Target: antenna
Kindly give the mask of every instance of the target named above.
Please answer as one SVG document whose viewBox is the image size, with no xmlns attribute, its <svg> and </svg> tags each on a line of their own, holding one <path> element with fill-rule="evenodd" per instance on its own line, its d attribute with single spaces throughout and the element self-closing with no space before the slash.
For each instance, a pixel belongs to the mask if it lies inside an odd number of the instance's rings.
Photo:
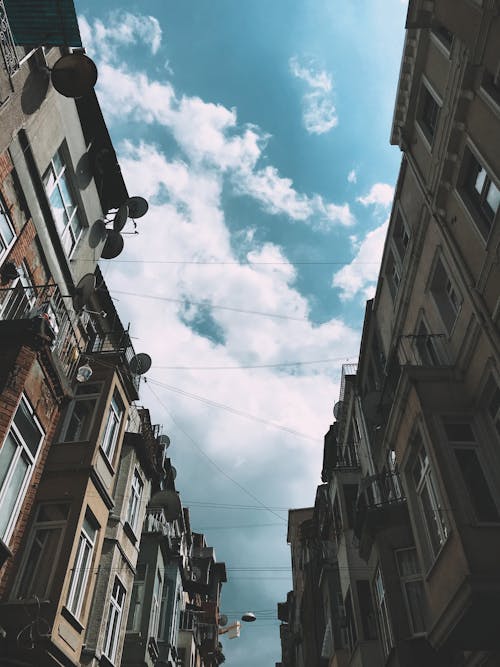
<svg viewBox="0 0 500 667">
<path fill-rule="evenodd" d="M 101 253 L 101 257 L 104 259 L 112 259 L 118 256 L 122 252 L 124 245 L 124 240 L 120 232 L 113 230 L 108 230 L 106 240 Z"/>
<path fill-rule="evenodd" d="M 91 92 L 97 81 L 98 74 L 96 65 L 89 57 L 80 52 L 76 52 L 64 55 L 56 61 L 51 71 L 51 80 L 53 85 L 57 92 L 66 97 L 71 98 L 80 98 Z"/>
<path fill-rule="evenodd" d="M 140 218 L 144 216 L 148 210 L 149 206 L 148 202 L 142 197 L 138 196 L 134 196 L 127 199 L 125 203 L 128 207 L 128 214 L 131 218 L 135 219 Z"/>
<path fill-rule="evenodd" d="M 144 353 L 139 353 L 132 357 L 129 363 L 130 370 L 133 375 L 142 375 L 148 371 L 151 367 L 152 363 L 152 359 L 148 354 Z M 166 436 L 168 440 L 168 436 Z"/>
<path fill-rule="evenodd" d="M 88 305 L 96 287 L 96 278 L 94 274 L 88 273 L 81 278 L 76 287 L 72 298 L 73 306 L 76 312 L 82 311 L 86 305 Z"/>
<path fill-rule="evenodd" d="M 113 230 L 117 232 L 121 232 L 125 225 L 127 221 L 129 214 L 129 208 L 127 203 L 123 203 L 118 209 L 114 217 L 113 224 Z"/>
</svg>

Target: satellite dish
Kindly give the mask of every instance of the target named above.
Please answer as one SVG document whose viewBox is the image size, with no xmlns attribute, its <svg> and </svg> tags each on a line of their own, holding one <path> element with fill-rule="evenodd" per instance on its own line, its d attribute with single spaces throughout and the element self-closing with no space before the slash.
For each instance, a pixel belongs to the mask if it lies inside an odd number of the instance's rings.
<svg viewBox="0 0 500 667">
<path fill-rule="evenodd" d="M 226 626 L 228 622 L 228 618 L 227 615 L 223 614 L 219 617 L 219 627 L 224 627 Z"/>
<path fill-rule="evenodd" d="M 343 401 L 339 401 L 335 403 L 333 410 L 333 414 L 336 419 L 338 419 L 342 409 L 343 405 Z"/>
<path fill-rule="evenodd" d="M 167 435 L 163 434 L 159 436 L 158 441 L 159 445 L 165 449 L 169 448 L 170 443 L 170 439 Z"/>
<path fill-rule="evenodd" d="M 123 229 L 127 221 L 129 214 L 129 209 L 128 205 L 124 202 L 119 208 L 114 217 L 113 224 L 113 231 L 119 232 Z"/>
<path fill-rule="evenodd" d="M 197 566 L 193 566 L 191 572 L 191 581 L 195 582 L 199 582 L 200 581 L 202 577 L 202 573 L 201 569 Z"/>
<path fill-rule="evenodd" d="M 84 306 L 88 305 L 92 295 L 94 293 L 96 284 L 96 278 L 94 274 L 88 273 L 81 278 L 76 287 L 72 299 L 73 305 L 76 311 L 78 312 L 82 310 Z"/>
<path fill-rule="evenodd" d="M 177 476 L 177 471 L 175 467 L 171 466 L 172 479 L 175 480 Z"/>
<path fill-rule="evenodd" d="M 173 521 L 181 515 L 182 509 L 180 500 L 178 494 L 172 490 L 163 490 L 154 494 L 150 500 L 149 506 L 153 508 L 161 507 L 164 511 L 167 521 Z"/>
<path fill-rule="evenodd" d="M 130 198 L 124 203 L 128 206 L 129 211 L 128 213 L 131 218 L 135 219 L 140 218 L 145 215 L 149 207 L 148 202 L 142 197 L 138 196 L 134 196 Z"/>
<path fill-rule="evenodd" d="M 105 225 L 105 221 L 101 218 L 98 218 L 93 224 L 90 229 L 88 237 L 88 242 L 90 247 L 94 249 L 103 241 L 107 238 L 107 230 Z"/>
<path fill-rule="evenodd" d="M 129 363 L 131 373 L 134 375 L 141 375 L 147 372 L 151 368 L 152 362 L 151 358 L 148 354 L 144 353 L 139 353 L 132 357 Z"/>
<path fill-rule="evenodd" d="M 80 98 L 91 92 L 97 81 L 98 74 L 96 64 L 85 54 L 78 52 L 64 55 L 55 63 L 51 71 L 51 80 L 54 87 L 59 93 L 66 97 L 73 98 Z"/>
<path fill-rule="evenodd" d="M 101 257 L 105 259 L 112 259 L 118 256 L 122 252 L 124 245 L 124 240 L 122 236 L 118 231 L 112 230 L 108 230 L 107 235 L 106 241 L 103 248 L 101 253 Z"/>
<path fill-rule="evenodd" d="M 248 622 L 252 622 L 256 620 L 256 618 L 255 614 L 251 612 L 246 612 L 248 613 L 243 614 L 241 618 L 242 621 Z"/>
</svg>

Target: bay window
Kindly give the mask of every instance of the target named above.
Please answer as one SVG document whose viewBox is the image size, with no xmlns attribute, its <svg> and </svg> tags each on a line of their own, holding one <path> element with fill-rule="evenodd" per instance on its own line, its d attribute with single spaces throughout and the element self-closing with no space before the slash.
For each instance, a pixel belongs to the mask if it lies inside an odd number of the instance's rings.
<svg viewBox="0 0 500 667">
<path fill-rule="evenodd" d="M 106 629 L 105 640 L 103 651 L 104 655 L 112 662 L 114 662 L 117 654 L 119 635 L 126 593 L 125 589 L 118 577 L 115 577 L 113 588 L 111 596 Z"/>
<path fill-rule="evenodd" d="M 112 462 L 118 439 L 121 424 L 124 413 L 124 407 L 118 391 L 115 389 L 108 411 L 104 433 L 101 445 L 101 449 L 110 463 Z"/>
<path fill-rule="evenodd" d="M 76 617 L 80 617 L 84 601 L 91 570 L 94 550 L 98 531 L 98 526 L 97 522 L 91 513 L 87 510 L 83 524 L 73 565 L 71 572 L 71 577 L 67 601 L 67 607 L 72 614 Z"/>
</svg>

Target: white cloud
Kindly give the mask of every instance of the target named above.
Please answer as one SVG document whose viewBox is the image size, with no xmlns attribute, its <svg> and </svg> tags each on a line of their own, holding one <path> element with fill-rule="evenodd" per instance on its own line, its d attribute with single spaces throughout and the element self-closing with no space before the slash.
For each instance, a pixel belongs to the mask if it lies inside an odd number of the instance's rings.
<svg viewBox="0 0 500 667">
<path fill-rule="evenodd" d="M 358 197 L 357 200 L 358 201 L 365 206 L 373 205 L 378 206 L 387 207 L 391 206 L 394 196 L 394 189 L 391 185 L 383 183 L 375 183 L 370 190 L 365 196 Z"/>
<path fill-rule="evenodd" d="M 381 225 L 368 233 L 358 247 L 356 255 L 351 263 L 333 275 L 332 286 L 340 289 L 340 298 L 344 301 L 350 300 L 360 294 L 363 299 L 371 298 L 374 293 L 379 271 L 388 224 L 388 220 Z"/>
<path fill-rule="evenodd" d="M 357 175 L 356 170 L 352 169 L 348 174 L 347 177 L 347 181 L 350 183 L 356 183 L 357 181 Z"/>
<path fill-rule="evenodd" d="M 162 38 L 162 31 L 158 20 L 153 17 L 122 11 L 114 11 L 109 13 L 105 24 L 97 18 L 90 24 L 84 15 L 78 17 L 82 40 L 88 53 L 93 57 L 108 61 L 114 61 L 117 57 L 118 48 L 126 46 L 133 46 L 139 44 L 142 48 L 145 44 L 153 55 L 157 53 L 160 47 Z"/>
<path fill-rule="evenodd" d="M 333 100 L 331 75 L 326 70 L 318 68 L 314 61 L 310 60 L 305 64 L 300 62 L 297 56 L 292 56 L 289 61 L 289 67 L 292 75 L 303 81 L 310 90 L 304 94 L 302 100 L 304 126 L 309 134 L 322 134 L 327 132 L 338 124 L 338 118 Z"/>
</svg>

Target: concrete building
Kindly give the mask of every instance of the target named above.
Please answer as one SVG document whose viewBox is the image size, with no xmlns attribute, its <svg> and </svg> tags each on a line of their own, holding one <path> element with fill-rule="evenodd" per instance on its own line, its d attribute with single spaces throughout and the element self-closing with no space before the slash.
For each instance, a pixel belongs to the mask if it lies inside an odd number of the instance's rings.
<svg viewBox="0 0 500 667">
<path fill-rule="evenodd" d="M 346 615 L 347 645 L 334 644 L 329 664 L 451 667 L 494 666 L 500 664 L 500 647 L 495 614 L 500 601 L 500 473 L 500 271 L 498 262 L 500 187 L 500 5 L 494 0 L 410 0 L 391 139 L 403 153 L 375 297 L 367 305 L 357 370 L 344 369 L 335 422 L 326 436 L 323 479 L 328 485 L 334 531 L 346 534 L 345 548 L 337 541 L 337 555 Z M 353 617 L 349 623 L 345 593 L 348 586 Z"/>
</svg>

